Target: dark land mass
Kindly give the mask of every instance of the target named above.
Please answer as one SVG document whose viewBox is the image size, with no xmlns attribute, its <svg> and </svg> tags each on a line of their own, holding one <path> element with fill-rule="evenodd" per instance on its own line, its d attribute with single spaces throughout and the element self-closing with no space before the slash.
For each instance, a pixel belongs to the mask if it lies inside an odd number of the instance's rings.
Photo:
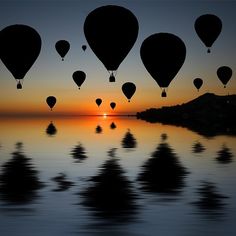
<svg viewBox="0 0 236 236">
<path fill-rule="evenodd" d="M 156 108 L 151 108 L 141 112 L 137 112 L 137 118 L 144 120 L 148 122 L 154 123 L 158 122 L 164 124 L 169 124 L 184 127 L 196 132 L 200 134 L 205 136 L 210 137 L 218 135 L 236 135 L 236 95 L 232 95 L 220 96 L 210 93 L 206 93 L 193 100 L 188 102 L 181 105 L 172 106 L 168 107 Z"/>
</svg>

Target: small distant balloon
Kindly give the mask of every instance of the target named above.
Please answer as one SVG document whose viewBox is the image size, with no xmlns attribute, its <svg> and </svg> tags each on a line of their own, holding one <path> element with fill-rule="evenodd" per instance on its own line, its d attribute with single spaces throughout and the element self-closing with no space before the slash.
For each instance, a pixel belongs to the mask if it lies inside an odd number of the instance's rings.
<svg viewBox="0 0 236 236">
<path fill-rule="evenodd" d="M 95 101 L 98 107 L 101 105 L 102 101 L 102 99 L 101 98 L 97 98 L 96 101 Z"/>
<path fill-rule="evenodd" d="M 0 31 L 0 57 L 3 63 L 17 81 L 17 89 L 21 89 L 22 85 L 20 81 L 23 80 L 26 74 L 35 62 L 38 57 L 41 50 L 41 38 L 37 31 L 30 26 L 17 24 L 16 25 L 12 25 L 5 28 Z"/>
<path fill-rule="evenodd" d="M 86 74 L 82 71 L 75 71 L 72 76 L 72 77 L 74 81 L 77 85 L 80 90 L 81 85 L 82 85 L 86 78 Z"/>
<path fill-rule="evenodd" d="M 157 83 L 163 90 L 162 97 L 166 97 L 166 92 L 164 89 L 168 87 L 172 80 L 173 80 L 185 61 L 186 53 L 186 48 L 184 42 L 180 38 L 173 34 L 167 33 L 157 33 L 150 36 L 144 40 L 141 46 L 140 53 L 141 58 L 143 63 L 145 67 L 149 73 Z"/>
<path fill-rule="evenodd" d="M 222 23 L 220 19 L 220 18 L 215 15 L 211 14 L 204 14 L 206 15 L 202 15 L 196 19 L 194 27 L 197 34 L 201 40 L 205 45 L 208 49 L 208 51 L 206 52 L 210 53 L 211 51 L 210 49 L 213 44 L 218 37 L 221 32 L 222 28 Z"/>
<path fill-rule="evenodd" d="M 136 90 L 136 85 L 133 83 L 131 82 L 127 82 L 122 85 L 122 90 L 125 96 L 127 97 L 128 101 L 129 103 L 131 98 L 132 97 Z"/>
<path fill-rule="evenodd" d="M 52 112 L 52 109 L 55 105 L 57 100 L 56 99 L 54 96 L 48 96 L 46 100 L 46 102 L 50 108 Z"/>
<path fill-rule="evenodd" d="M 194 86 L 196 87 L 198 91 L 200 91 L 198 90 L 202 87 L 203 83 L 203 80 L 200 78 L 195 78 L 193 81 Z"/>
<path fill-rule="evenodd" d="M 88 48 L 87 47 L 86 45 L 82 45 L 83 52 L 84 51 Z"/>
<path fill-rule="evenodd" d="M 115 106 L 116 108 L 116 103 L 115 102 L 111 102 L 110 105 L 110 106 L 114 111 Z"/>
<path fill-rule="evenodd" d="M 63 62 L 64 60 L 65 55 L 68 53 L 68 52 L 70 48 L 70 43 L 68 41 L 64 40 L 60 40 L 56 42 L 55 46 L 56 50 L 61 57 L 62 59 Z"/>
<path fill-rule="evenodd" d="M 224 86 L 225 89 L 226 87 L 226 85 L 231 78 L 232 77 L 232 73 L 233 73 L 231 68 L 227 66 L 222 66 L 218 68 L 217 71 L 217 75 L 219 79 L 222 83 Z"/>
</svg>

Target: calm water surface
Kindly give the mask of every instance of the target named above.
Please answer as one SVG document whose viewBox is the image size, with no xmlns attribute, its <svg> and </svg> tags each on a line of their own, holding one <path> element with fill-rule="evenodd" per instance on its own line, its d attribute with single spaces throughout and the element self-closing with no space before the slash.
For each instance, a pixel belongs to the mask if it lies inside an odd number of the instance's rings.
<svg viewBox="0 0 236 236">
<path fill-rule="evenodd" d="M 122 235 L 127 236 L 172 235 L 188 236 L 197 235 L 236 235 L 236 166 L 235 162 L 236 150 L 236 137 L 224 135 L 207 138 L 184 128 L 159 124 L 152 124 L 132 118 L 108 117 L 79 117 L 81 118 L 27 119 L 0 119 L 0 227 L 2 236 L 67 235 Z"/>
</svg>

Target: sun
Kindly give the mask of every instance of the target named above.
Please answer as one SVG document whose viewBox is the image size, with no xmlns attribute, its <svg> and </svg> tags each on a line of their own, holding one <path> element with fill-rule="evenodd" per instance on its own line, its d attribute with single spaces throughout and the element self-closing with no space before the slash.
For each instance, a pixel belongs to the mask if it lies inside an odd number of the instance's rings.
<svg viewBox="0 0 236 236">
<path fill-rule="evenodd" d="M 107 116 L 106 112 L 105 114 L 104 112 L 103 117 L 106 118 Z"/>
</svg>

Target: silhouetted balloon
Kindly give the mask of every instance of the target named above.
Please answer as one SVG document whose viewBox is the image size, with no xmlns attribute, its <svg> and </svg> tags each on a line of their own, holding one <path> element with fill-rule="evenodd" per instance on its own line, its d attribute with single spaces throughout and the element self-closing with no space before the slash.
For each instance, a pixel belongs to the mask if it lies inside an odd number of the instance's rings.
<svg viewBox="0 0 236 236">
<path fill-rule="evenodd" d="M 36 60 L 40 52 L 41 48 L 41 38 L 37 31 L 31 27 L 26 25 L 20 25 L 12 25 L 7 27 L 0 31 L 0 56 L 1 60 L 17 81 L 17 89 L 21 89 L 19 84 L 21 84 L 20 82 L 25 76 Z"/>
<path fill-rule="evenodd" d="M 136 87 L 134 83 L 130 82 L 127 82 L 122 85 L 122 90 L 124 94 L 127 98 L 130 103 L 131 96 L 132 97 L 136 90 Z"/>
<path fill-rule="evenodd" d="M 72 76 L 74 81 L 77 85 L 79 88 L 79 90 L 81 85 L 82 85 L 86 78 L 86 74 L 82 71 L 75 71 Z"/>
<path fill-rule="evenodd" d="M 68 41 L 64 40 L 60 40 L 56 42 L 55 46 L 56 50 L 61 57 L 62 57 L 62 61 L 64 61 L 64 58 L 65 56 L 68 52 L 70 48 L 70 45 Z"/>
<path fill-rule="evenodd" d="M 84 51 L 85 51 L 87 47 L 86 45 L 82 45 L 83 52 Z"/>
<path fill-rule="evenodd" d="M 199 90 L 201 87 L 203 83 L 203 80 L 200 78 L 195 78 L 193 81 L 194 86 L 196 87 L 198 91 L 199 91 Z"/>
<path fill-rule="evenodd" d="M 86 39 L 88 43 L 92 50 L 98 58 L 104 65 L 107 70 L 114 76 L 113 72 L 116 71 L 121 63 L 127 55 L 133 46 L 137 38 L 138 34 L 138 22 L 134 14 L 129 10 L 123 7 L 119 6 L 111 5 L 106 5 L 98 8 L 89 13 L 85 20 L 84 27 L 84 31 Z"/>
<path fill-rule="evenodd" d="M 111 102 L 110 105 L 110 106 L 114 111 L 115 106 L 116 108 L 116 103 L 115 102 Z"/>
<path fill-rule="evenodd" d="M 101 106 L 102 100 L 101 98 L 97 98 L 96 100 L 96 104 L 97 104 L 99 108 L 100 104 Z"/>
<path fill-rule="evenodd" d="M 48 97 L 47 97 L 46 101 L 48 105 L 51 109 L 52 112 L 52 109 L 56 103 L 56 98 L 54 96 L 50 96 Z"/>
<path fill-rule="evenodd" d="M 161 97 L 167 97 L 167 94 L 164 88 L 161 94 Z"/>
<path fill-rule="evenodd" d="M 142 61 L 146 69 L 161 88 L 167 88 L 178 72 L 182 66 L 185 60 L 186 54 L 186 48 L 184 42 L 178 37 L 172 34 L 168 33 L 158 33 L 150 36 L 144 40 L 141 46 L 140 53 Z"/>
<path fill-rule="evenodd" d="M 206 14 L 197 18 L 194 26 L 197 34 L 201 40 L 205 45 L 208 49 L 208 51 L 206 52 L 210 53 L 210 49 L 213 44 L 219 35 L 221 31 L 222 27 L 222 23 L 219 17 L 216 16 L 211 14 Z"/>
<path fill-rule="evenodd" d="M 220 80 L 224 86 L 225 89 L 226 87 L 226 85 L 231 78 L 232 76 L 232 69 L 230 67 L 226 66 L 221 66 L 223 67 L 219 67 L 217 71 L 217 75 Z"/>
</svg>

